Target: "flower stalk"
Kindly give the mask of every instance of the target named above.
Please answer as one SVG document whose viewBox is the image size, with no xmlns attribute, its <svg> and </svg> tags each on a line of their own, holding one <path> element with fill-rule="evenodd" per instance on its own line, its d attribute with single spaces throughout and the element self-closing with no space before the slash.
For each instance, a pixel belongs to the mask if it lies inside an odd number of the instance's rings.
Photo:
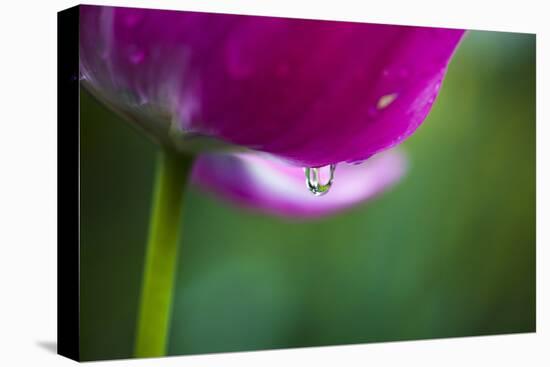
<svg viewBox="0 0 550 367">
<path fill-rule="evenodd" d="M 147 243 L 141 293 L 139 304 L 134 355 L 138 357 L 158 357 L 166 355 L 167 344 L 170 327 L 171 310 L 177 262 L 184 192 L 193 164 L 193 157 L 172 151 L 164 148 L 159 154 L 157 172 L 155 181 L 148 241 Z"/>
</svg>

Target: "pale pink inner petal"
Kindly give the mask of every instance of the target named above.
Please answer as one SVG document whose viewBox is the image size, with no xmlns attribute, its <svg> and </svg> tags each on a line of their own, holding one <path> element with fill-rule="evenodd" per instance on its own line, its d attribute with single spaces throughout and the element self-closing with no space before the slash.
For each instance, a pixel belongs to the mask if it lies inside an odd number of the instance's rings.
<svg viewBox="0 0 550 367">
<path fill-rule="evenodd" d="M 406 170 L 406 159 L 401 151 L 393 150 L 378 155 L 359 165 L 341 164 L 337 166 L 333 186 L 326 195 L 317 197 L 308 191 L 303 168 L 291 165 L 268 154 L 244 153 L 229 155 L 210 155 L 199 158 L 195 172 L 195 181 L 208 190 L 227 198 L 238 204 L 273 214 L 289 216 L 314 217 L 332 213 L 344 209 L 362 201 L 370 199 L 396 183 Z M 328 169 L 321 169 L 321 176 L 324 183 L 328 175 Z"/>
</svg>

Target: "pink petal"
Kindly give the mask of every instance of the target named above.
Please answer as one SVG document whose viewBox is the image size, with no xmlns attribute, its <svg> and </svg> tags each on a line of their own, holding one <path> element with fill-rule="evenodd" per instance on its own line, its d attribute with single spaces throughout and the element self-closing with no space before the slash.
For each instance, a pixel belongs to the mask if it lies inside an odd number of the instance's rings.
<svg viewBox="0 0 550 367">
<path fill-rule="evenodd" d="M 360 161 L 402 142 L 424 121 L 438 93 L 449 62 L 463 34 L 464 30 L 343 22 L 141 9 L 82 6 L 80 34 L 81 46 L 80 58 L 86 86 L 101 98 L 130 117 L 159 142 L 182 149 L 194 149 L 182 139 L 188 133 L 273 154 L 298 164 L 316 167 L 333 163 Z M 180 128 L 182 134 L 171 134 Z"/>
<path fill-rule="evenodd" d="M 406 160 L 404 154 L 396 150 L 390 150 L 376 156 L 361 164 L 354 165 L 344 164 L 337 165 L 333 186 L 325 196 L 316 197 L 308 191 L 303 168 L 288 164 L 267 154 L 244 153 L 230 154 L 211 154 L 199 156 L 193 175 L 194 180 L 200 187 L 226 198 L 239 205 L 275 215 L 298 217 L 317 217 L 333 213 L 350 207 L 360 202 L 371 199 L 392 186 L 402 177 L 406 169 Z"/>
</svg>

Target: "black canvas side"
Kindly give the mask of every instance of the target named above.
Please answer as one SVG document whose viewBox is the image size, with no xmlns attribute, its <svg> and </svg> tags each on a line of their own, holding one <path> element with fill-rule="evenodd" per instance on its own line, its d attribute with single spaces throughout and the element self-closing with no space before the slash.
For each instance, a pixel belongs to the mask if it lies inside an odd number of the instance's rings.
<svg viewBox="0 0 550 367">
<path fill-rule="evenodd" d="M 58 127 L 58 243 L 57 320 L 57 347 L 58 354 L 76 360 L 80 360 L 79 315 L 79 248 L 80 244 L 79 233 L 80 218 L 79 189 L 79 54 L 79 6 L 64 10 L 58 13 L 58 34 L 57 38 L 58 56 L 57 68 L 58 76 L 57 82 L 58 90 L 57 101 Z"/>
</svg>

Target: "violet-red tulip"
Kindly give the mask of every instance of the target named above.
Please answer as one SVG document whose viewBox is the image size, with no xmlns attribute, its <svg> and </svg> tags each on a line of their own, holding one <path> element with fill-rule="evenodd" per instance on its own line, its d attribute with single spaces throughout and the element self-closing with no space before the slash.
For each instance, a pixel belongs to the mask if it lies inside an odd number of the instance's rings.
<svg viewBox="0 0 550 367">
<path fill-rule="evenodd" d="M 401 142 L 416 130 L 428 113 L 437 95 L 451 57 L 463 34 L 464 30 L 204 13 L 91 6 L 80 6 L 80 63 L 83 83 L 93 94 L 125 116 L 159 143 L 177 150 L 203 152 L 207 150 L 230 151 L 234 148 L 267 153 L 277 158 L 277 165 L 318 167 L 345 162 L 360 162 Z M 377 162 L 346 168 L 338 179 L 341 186 L 349 185 L 361 193 L 338 204 L 338 195 L 324 201 L 336 205 L 327 205 L 315 200 L 306 205 L 291 194 L 278 205 L 268 204 L 262 188 L 251 188 L 263 158 L 251 161 L 246 154 L 223 157 L 209 156 L 198 162 L 196 181 L 218 183 L 219 191 L 246 203 L 279 213 L 320 214 L 365 198 L 398 178 L 404 170 L 396 152 L 379 159 L 389 166 L 382 170 Z M 350 183 L 343 183 L 349 173 L 351 179 L 376 181 L 375 189 L 363 191 Z M 239 188 L 231 185 L 235 179 L 224 164 L 240 172 L 242 180 L 251 179 Z M 283 171 L 270 165 L 264 166 L 267 178 Z"/>
</svg>

